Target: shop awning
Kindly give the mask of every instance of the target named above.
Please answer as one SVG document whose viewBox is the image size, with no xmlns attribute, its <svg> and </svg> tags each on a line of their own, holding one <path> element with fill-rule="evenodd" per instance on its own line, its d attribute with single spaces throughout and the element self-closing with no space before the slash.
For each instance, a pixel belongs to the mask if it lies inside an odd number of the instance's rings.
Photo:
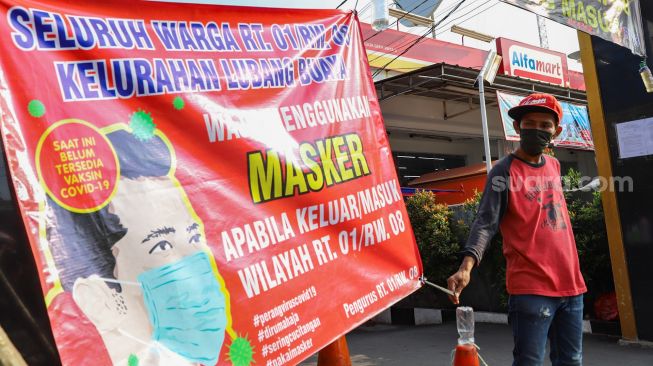
<svg viewBox="0 0 653 366">
<path fill-rule="evenodd" d="M 475 83 L 479 70 L 472 68 L 463 67 L 444 63 L 440 63 L 421 68 L 417 70 L 375 82 L 378 99 L 382 101 L 401 95 L 416 95 L 448 101 L 469 102 L 471 110 L 477 109 L 479 104 L 478 89 Z M 494 84 L 485 86 L 486 102 L 489 105 L 497 103 L 496 90 L 517 94 L 529 94 L 535 92 L 542 92 L 552 94 L 560 100 L 586 105 L 586 95 L 584 91 L 572 89 L 507 75 L 497 75 Z"/>
</svg>

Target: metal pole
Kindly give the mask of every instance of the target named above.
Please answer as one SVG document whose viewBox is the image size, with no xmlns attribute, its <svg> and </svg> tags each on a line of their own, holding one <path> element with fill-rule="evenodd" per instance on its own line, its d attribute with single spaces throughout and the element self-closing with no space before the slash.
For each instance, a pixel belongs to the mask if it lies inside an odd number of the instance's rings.
<svg viewBox="0 0 653 366">
<path fill-rule="evenodd" d="M 478 77 L 479 93 L 482 124 L 484 141 L 485 157 L 486 168 L 488 175 L 492 167 L 491 158 L 489 136 L 485 100 L 484 85 L 483 72 L 481 72 Z"/>
<path fill-rule="evenodd" d="M 538 30 L 539 34 L 540 43 L 540 47 L 548 49 L 549 47 L 548 36 L 546 24 L 546 20 L 543 16 L 537 15 Z"/>
</svg>

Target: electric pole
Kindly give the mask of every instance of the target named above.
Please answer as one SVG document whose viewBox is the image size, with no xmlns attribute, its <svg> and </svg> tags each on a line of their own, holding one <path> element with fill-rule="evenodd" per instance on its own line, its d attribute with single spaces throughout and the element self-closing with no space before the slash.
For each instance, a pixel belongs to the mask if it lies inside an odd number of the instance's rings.
<svg viewBox="0 0 653 366">
<path fill-rule="evenodd" d="M 540 43 L 540 47 L 548 49 L 549 47 L 547 31 L 546 24 L 546 18 L 543 17 L 539 15 L 537 15 L 537 20 L 539 35 Z"/>
</svg>

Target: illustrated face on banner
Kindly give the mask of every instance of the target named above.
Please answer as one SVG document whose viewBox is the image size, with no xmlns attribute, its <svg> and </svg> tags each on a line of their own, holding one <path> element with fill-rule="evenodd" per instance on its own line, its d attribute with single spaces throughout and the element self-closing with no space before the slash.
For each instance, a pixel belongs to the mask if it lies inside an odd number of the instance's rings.
<svg viewBox="0 0 653 366">
<path fill-rule="evenodd" d="M 215 277 L 207 253 L 208 249 L 200 224 L 187 204 L 182 190 L 167 176 L 146 176 L 169 170 L 160 164 L 148 172 L 147 160 L 129 166 L 123 154 L 133 158 L 140 153 L 137 140 L 128 134 L 121 133 L 121 142 L 115 140 L 120 159 L 126 166 L 116 192 L 107 208 L 115 226 L 121 227 L 124 234 L 103 255 L 111 254 L 109 261 L 115 263 L 110 279 L 100 271 L 89 276 L 75 278 L 72 290 L 74 301 L 95 326 L 102 337 L 114 364 L 128 364 L 136 359 L 145 364 L 216 364 L 223 340 L 227 321 L 225 298 Z M 165 148 L 164 144 L 155 142 L 148 147 Z M 93 225 L 85 225 L 87 229 L 94 230 Z M 132 141 L 123 145 L 125 138 Z M 54 252 L 55 258 L 60 257 L 60 253 Z M 158 154 L 149 154 L 156 159 Z"/>
<path fill-rule="evenodd" d="M 112 201 L 111 205 L 115 214 L 120 218 L 121 222 L 127 229 L 126 235 L 113 246 L 112 250 L 116 259 L 116 278 L 127 281 L 137 281 L 138 275 L 151 269 L 175 262 L 187 256 L 198 252 L 206 247 L 206 240 L 200 232 L 198 223 L 194 220 L 184 203 L 180 192 L 167 177 L 155 178 L 141 178 L 135 179 L 124 179 L 120 181 L 117 195 Z"/>
</svg>

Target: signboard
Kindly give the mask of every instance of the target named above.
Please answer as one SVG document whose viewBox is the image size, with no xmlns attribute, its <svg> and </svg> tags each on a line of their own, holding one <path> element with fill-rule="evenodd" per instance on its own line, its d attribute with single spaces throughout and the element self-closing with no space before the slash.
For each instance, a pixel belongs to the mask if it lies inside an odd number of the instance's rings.
<svg viewBox="0 0 653 366">
<path fill-rule="evenodd" d="M 587 107 L 566 102 L 560 102 L 563 109 L 563 118 L 561 122 L 562 132 L 553 142 L 555 147 L 563 147 L 576 149 L 593 150 L 594 144 L 592 139 Z M 509 109 L 517 105 L 525 97 L 496 91 L 506 140 L 513 141 L 520 141 L 519 135 L 515 130 L 513 126 L 513 120 L 508 114 Z"/>
<path fill-rule="evenodd" d="M 569 87 L 569 81 L 567 59 L 565 54 L 533 46 L 504 38 L 496 39 L 497 53 L 502 56 L 502 66 L 500 70 L 505 74 L 540 81 L 565 87 Z"/>
<path fill-rule="evenodd" d="M 487 55 L 486 51 L 464 46 L 426 37 L 418 41 L 419 36 L 389 28 L 381 32 L 375 32 L 369 24 L 361 23 L 364 42 L 369 61 L 371 67 L 381 68 L 385 66 L 387 70 L 391 70 L 403 73 L 441 62 L 480 69 Z M 415 46 L 407 50 L 405 46 L 415 44 Z"/>
<path fill-rule="evenodd" d="M 335 10 L 289 10 L 147 2 L 12 1 L 0 0 L 0 104 L 2 137 L 20 210 L 36 261 L 55 340 L 64 365 L 294 365 L 420 287 L 421 263 L 401 195 L 355 13 Z"/>
<path fill-rule="evenodd" d="M 425 37 L 403 55 L 392 61 L 397 56 L 405 50 L 405 44 L 415 43 L 419 37 L 412 34 L 391 29 L 387 29 L 382 32 L 375 32 L 368 23 L 360 23 L 370 66 L 380 68 L 387 64 L 386 69 L 401 73 L 408 72 L 437 63 L 444 63 L 480 69 L 488 53 L 482 50 Z M 563 72 L 569 82 L 568 87 L 579 90 L 585 90 L 585 82 L 582 73 L 569 70 Z M 535 50 L 560 56 L 562 60 L 562 70 L 567 70 L 567 57 L 562 53 L 556 52 L 502 38 L 502 40 L 510 42 Z M 497 42 L 497 50 L 501 53 L 500 44 Z M 507 57 L 503 54 L 505 63 Z"/>
<path fill-rule="evenodd" d="M 619 150 L 619 157 L 623 159 L 649 155 L 653 155 L 653 117 L 644 119 L 616 124 L 616 128 Z"/>
<path fill-rule="evenodd" d="M 585 32 L 630 49 L 635 55 L 646 56 L 639 0 L 605 0 L 601 1 L 591 0 L 500 0 L 519 7 L 557 22 Z"/>
</svg>

